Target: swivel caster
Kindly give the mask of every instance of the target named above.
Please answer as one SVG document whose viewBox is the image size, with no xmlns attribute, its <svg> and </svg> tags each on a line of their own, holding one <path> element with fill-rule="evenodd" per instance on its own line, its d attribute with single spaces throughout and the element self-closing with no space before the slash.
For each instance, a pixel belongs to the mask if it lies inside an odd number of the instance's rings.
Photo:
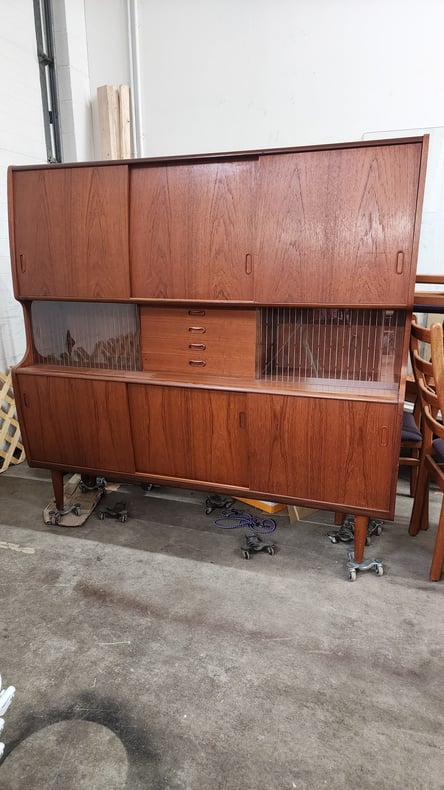
<svg viewBox="0 0 444 790">
<path fill-rule="evenodd" d="M 378 559 L 374 558 L 365 559 L 361 562 L 356 562 L 354 558 L 354 554 L 353 550 L 348 550 L 347 553 L 348 560 L 347 565 L 348 577 L 350 581 L 355 581 L 357 577 L 357 571 L 366 571 L 374 569 L 377 576 L 382 576 L 384 572 L 382 561 Z"/>
<path fill-rule="evenodd" d="M 205 503 L 206 507 L 205 512 L 208 515 L 212 513 L 216 508 L 225 509 L 230 508 L 233 503 L 233 499 L 224 497 L 220 495 L 216 494 L 211 494 L 206 498 Z"/>
<path fill-rule="evenodd" d="M 246 535 L 246 542 L 241 548 L 242 555 L 246 560 L 250 559 L 252 552 L 257 552 L 265 550 L 270 556 L 274 555 L 275 551 L 274 544 L 264 542 L 262 539 L 255 535 Z"/>
<path fill-rule="evenodd" d="M 113 518 L 123 523 L 127 522 L 128 512 L 126 502 L 120 501 L 113 506 L 106 508 L 98 512 L 98 516 L 99 520 L 104 520 L 106 517 Z"/>
<path fill-rule="evenodd" d="M 81 516 L 81 507 L 79 503 L 72 504 L 73 505 L 60 510 L 58 509 L 54 509 L 49 512 L 49 522 L 51 526 L 56 526 L 60 525 L 62 517 L 71 513 L 72 513 L 76 516 Z"/>
</svg>

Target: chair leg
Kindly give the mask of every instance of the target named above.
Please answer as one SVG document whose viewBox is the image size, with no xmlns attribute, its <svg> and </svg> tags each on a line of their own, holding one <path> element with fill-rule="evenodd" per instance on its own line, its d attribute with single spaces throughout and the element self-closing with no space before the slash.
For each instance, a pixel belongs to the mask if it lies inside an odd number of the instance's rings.
<svg viewBox="0 0 444 790">
<path fill-rule="evenodd" d="M 334 514 L 334 524 L 337 526 L 341 526 L 343 522 L 344 518 L 344 514 L 341 512 L 336 511 Z"/>
<path fill-rule="evenodd" d="M 427 483 L 425 494 L 423 500 L 423 506 L 421 518 L 421 522 L 420 529 L 426 531 L 429 529 L 429 486 Z"/>
<path fill-rule="evenodd" d="M 440 515 L 434 548 L 430 570 L 429 577 L 431 581 L 440 581 L 442 574 L 444 559 L 444 499 L 441 508 Z"/>
<path fill-rule="evenodd" d="M 416 487 L 418 479 L 419 473 L 419 467 L 417 466 L 414 466 L 410 467 L 410 496 L 413 498 L 415 495 Z"/>
<path fill-rule="evenodd" d="M 422 464 L 419 469 L 418 477 L 413 504 L 408 532 L 411 535 L 417 535 L 425 522 L 424 509 L 428 512 L 428 487 L 429 483 L 428 472 L 425 464 Z"/>
</svg>

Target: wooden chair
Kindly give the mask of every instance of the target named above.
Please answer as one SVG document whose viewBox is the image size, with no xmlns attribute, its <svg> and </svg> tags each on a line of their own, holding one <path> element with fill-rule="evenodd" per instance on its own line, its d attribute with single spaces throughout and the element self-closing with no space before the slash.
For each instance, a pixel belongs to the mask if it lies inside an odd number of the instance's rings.
<svg viewBox="0 0 444 790">
<path fill-rule="evenodd" d="M 413 405 L 412 411 L 405 409 L 403 413 L 399 465 L 409 467 L 410 471 L 410 496 L 413 497 L 415 492 L 418 477 L 420 460 L 420 453 L 422 445 L 422 433 L 421 424 L 422 410 L 416 382 L 408 379 L 406 385 L 406 391 L 405 400 Z"/>
<path fill-rule="evenodd" d="M 444 426 L 439 419 L 444 413 L 444 366 L 443 329 L 441 324 L 435 323 L 429 329 L 420 327 L 414 319 L 411 330 L 410 351 L 413 372 L 417 384 L 422 410 L 422 428 L 423 440 L 418 477 L 408 532 L 413 535 L 428 527 L 428 507 L 429 481 L 433 480 L 444 494 Z M 440 513 L 429 577 L 431 581 L 440 581 L 444 562 L 444 498 Z"/>
</svg>

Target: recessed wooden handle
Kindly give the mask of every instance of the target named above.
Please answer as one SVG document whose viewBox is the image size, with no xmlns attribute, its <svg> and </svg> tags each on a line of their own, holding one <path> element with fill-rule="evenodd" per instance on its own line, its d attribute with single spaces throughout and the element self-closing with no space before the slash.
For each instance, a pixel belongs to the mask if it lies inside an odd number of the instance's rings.
<svg viewBox="0 0 444 790">
<path fill-rule="evenodd" d="M 192 366 L 204 367 L 206 364 L 207 363 L 203 360 L 189 360 L 189 365 Z"/>
<path fill-rule="evenodd" d="M 191 333 L 204 333 L 206 332 L 206 328 L 201 326 L 192 326 L 188 328 L 188 331 Z"/>
<path fill-rule="evenodd" d="M 241 429 L 245 429 L 246 427 L 246 414 L 244 411 L 240 411 L 242 412 L 239 412 L 239 426 Z"/>
<path fill-rule="evenodd" d="M 19 257 L 20 269 L 23 274 L 26 270 L 26 262 L 24 254 L 20 253 Z"/>
<path fill-rule="evenodd" d="M 253 270 L 253 266 L 252 255 L 248 252 L 245 257 L 245 272 L 247 275 L 251 275 Z"/>
<path fill-rule="evenodd" d="M 206 315 L 206 311 L 202 309 L 189 309 L 188 311 L 188 315 L 193 316 L 204 316 Z"/>
<path fill-rule="evenodd" d="M 396 268 L 396 273 L 398 274 L 402 274 L 404 270 L 404 252 L 402 251 L 398 251 L 397 255 Z"/>
<path fill-rule="evenodd" d="M 190 343 L 188 347 L 189 349 L 194 350 L 204 350 L 206 349 L 206 345 L 202 343 Z"/>
</svg>

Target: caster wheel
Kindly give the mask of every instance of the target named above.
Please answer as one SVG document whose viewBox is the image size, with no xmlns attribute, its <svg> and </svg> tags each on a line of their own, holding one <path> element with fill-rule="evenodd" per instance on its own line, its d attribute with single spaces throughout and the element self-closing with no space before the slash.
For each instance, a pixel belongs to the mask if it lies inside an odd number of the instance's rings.
<svg viewBox="0 0 444 790">
<path fill-rule="evenodd" d="M 121 523 L 125 523 L 127 521 L 127 517 L 126 515 L 122 515 L 119 519 Z"/>
<path fill-rule="evenodd" d="M 273 546 L 272 548 L 271 546 L 267 548 L 267 551 L 270 556 L 273 556 L 275 552 Z"/>
<path fill-rule="evenodd" d="M 350 569 L 349 572 L 349 580 L 353 582 L 356 580 L 357 576 L 356 570 L 354 569 Z"/>
<path fill-rule="evenodd" d="M 105 518 L 105 514 L 104 512 L 100 512 L 98 515 L 99 519 L 103 521 Z"/>
<path fill-rule="evenodd" d="M 365 546 L 369 546 L 371 543 L 371 538 L 368 536 L 367 535 L 365 542 Z"/>
<path fill-rule="evenodd" d="M 213 508 L 206 508 L 205 513 L 208 515 L 212 513 L 213 512 Z"/>
<path fill-rule="evenodd" d="M 244 550 L 243 553 L 243 557 L 245 560 L 249 560 L 250 558 L 250 554 L 249 552 Z"/>
<path fill-rule="evenodd" d="M 142 490 L 147 491 L 151 491 L 153 487 L 153 484 L 146 483 L 142 483 Z"/>
<path fill-rule="evenodd" d="M 375 533 L 378 537 L 379 536 L 382 534 L 383 530 L 384 529 L 380 526 L 379 525 L 376 529 Z"/>
<path fill-rule="evenodd" d="M 375 571 L 377 576 L 382 576 L 384 572 L 383 570 L 383 566 L 381 565 L 377 565 Z"/>
<path fill-rule="evenodd" d="M 80 506 L 76 506 L 73 511 L 74 515 L 79 516 L 81 515 L 81 510 Z"/>
<path fill-rule="evenodd" d="M 338 543 L 338 539 L 337 537 L 333 535 L 331 537 L 329 534 L 329 538 L 330 540 L 333 544 L 337 544 Z"/>
</svg>

